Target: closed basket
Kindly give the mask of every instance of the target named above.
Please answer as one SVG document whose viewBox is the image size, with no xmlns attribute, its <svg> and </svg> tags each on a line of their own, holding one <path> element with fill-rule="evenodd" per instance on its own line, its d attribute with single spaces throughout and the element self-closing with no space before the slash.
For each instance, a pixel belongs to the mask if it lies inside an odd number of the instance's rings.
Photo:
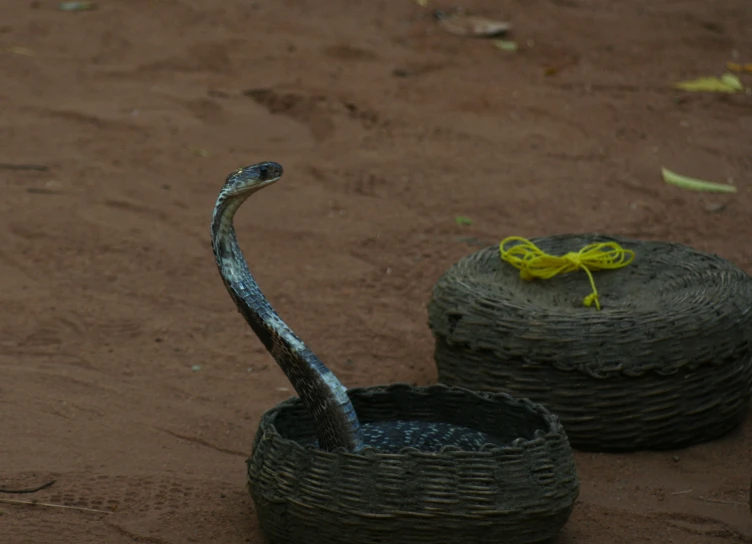
<svg viewBox="0 0 752 544">
<path fill-rule="evenodd" d="M 678 448 L 720 437 L 732 430 L 746 415 L 752 383 L 752 277 L 724 259 L 679 244 L 625 239 L 594 234 L 550 236 L 531 240 L 544 252 L 555 255 L 575 252 L 590 243 L 615 242 L 635 252 L 635 260 L 623 269 L 593 272 L 603 309 L 583 306 L 583 298 L 591 291 L 584 272 L 574 272 L 544 280 L 525 281 L 514 267 L 500 259 L 498 246 L 485 248 L 456 262 L 436 283 L 429 305 L 429 325 L 435 338 L 435 357 L 440 383 L 477 390 L 505 392 L 543 404 L 560 417 L 573 448 L 600 451 Z"/>
<path fill-rule="evenodd" d="M 558 418 L 539 405 L 504 394 L 479 393 L 440 385 L 421 387 L 400 384 L 349 390 L 349 395 L 362 422 L 386 421 L 404 419 L 447 422 L 478 429 L 503 439 L 507 446 L 484 446 L 480 451 L 464 451 L 449 445 L 436 454 L 409 448 L 388 455 L 370 447 L 360 453 L 327 452 L 305 445 L 314 437 L 311 418 L 297 396 L 281 403 L 263 415 L 255 438 L 252 456 L 248 460 L 248 483 L 262 531 L 271 544 L 469 544 L 527 543 L 544 541 L 556 535 L 567 522 L 580 488 L 572 452 Z"/>
</svg>

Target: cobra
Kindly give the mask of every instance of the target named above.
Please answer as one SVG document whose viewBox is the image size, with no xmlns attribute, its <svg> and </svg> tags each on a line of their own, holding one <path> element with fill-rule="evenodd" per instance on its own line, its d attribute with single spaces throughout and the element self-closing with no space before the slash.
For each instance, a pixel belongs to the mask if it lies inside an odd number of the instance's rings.
<svg viewBox="0 0 752 544">
<path fill-rule="evenodd" d="M 400 420 L 361 423 L 344 386 L 331 371 L 294 332 L 277 313 L 262 292 L 250 271 L 238 241 L 233 220 L 238 209 L 249 196 L 279 180 L 284 172 L 282 166 L 274 162 L 263 162 L 236 170 L 227 177 L 216 201 L 211 224 L 211 240 L 216 263 L 223 282 L 238 310 L 272 357 L 283 371 L 313 419 L 317 439 L 313 445 L 328 452 L 341 448 L 350 452 L 358 452 L 367 446 L 386 452 L 395 452 L 407 446 L 428 452 L 440 450 L 443 446 L 452 445 L 469 450 L 476 450 L 487 444 L 503 445 L 494 436 L 469 428 L 436 421 Z"/>
</svg>

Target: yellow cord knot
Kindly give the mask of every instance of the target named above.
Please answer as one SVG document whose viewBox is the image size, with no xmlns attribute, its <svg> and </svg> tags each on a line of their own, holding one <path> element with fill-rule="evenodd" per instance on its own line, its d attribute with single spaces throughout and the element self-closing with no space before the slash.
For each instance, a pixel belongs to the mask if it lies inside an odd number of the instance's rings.
<svg viewBox="0 0 752 544">
<path fill-rule="evenodd" d="M 546 254 L 530 241 L 521 237 L 512 236 L 505 239 L 500 243 L 500 254 L 502 259 L 519 269 L 521 278 L 531 282 L 534 278 L 549 279 L 558 275 L 575 271 L 581 269 L 585 271 L 590 281 L 592 293 L 584 298 L 583 303 L 587 308 L 595 304 L 597 310 L 601 309 L 597 291 L 591 271 L 622 268 L 634 261 L 635 253 L 631 250 L 625 249 L 615 242 L 595 243 L 586 246 L 577 252 L 571 252 L 561 256 L 557 256 Z M 508 249 L 504 247 L 512 242 L 520 242 Z"/>
</svg>

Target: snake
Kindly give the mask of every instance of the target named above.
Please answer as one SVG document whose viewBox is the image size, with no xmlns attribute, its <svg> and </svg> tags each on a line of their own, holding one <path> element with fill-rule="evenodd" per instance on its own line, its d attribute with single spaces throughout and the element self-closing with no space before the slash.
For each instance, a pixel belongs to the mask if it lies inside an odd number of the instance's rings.
<svg viewBox="0 0 752 544">
<path fill-rule="evenodd" d="M 500 439 L 490 434 L 468 427 L 441 421 L 430 421 L 415 419 L 401 419 L 367 422 L 361 422 L 348 395 L 347 389 L 335 375 L 282 319 L 262 292 L 250 271 L 239 243 L 234 225 L 234 215 L 250 195 L 278 181 L 283 176 L 283 168 L 279 163 L 268 161 L 240 168 L 227 176 L 215 203 L 211 224 L 211 241 L 217 268 L 225 286 L 238 311 L 286 376 L 313 421 L 315 436 L 309 445 L 328 452 L 343 451 L 357 453 L 369 448 L 388 453 L 397 453 L 407 447 L 426 452 L 437 452 L 446 446 L 456 446 L 463 450 L 476 451 L 488 444 L 502 446 Z"/>
</svg>

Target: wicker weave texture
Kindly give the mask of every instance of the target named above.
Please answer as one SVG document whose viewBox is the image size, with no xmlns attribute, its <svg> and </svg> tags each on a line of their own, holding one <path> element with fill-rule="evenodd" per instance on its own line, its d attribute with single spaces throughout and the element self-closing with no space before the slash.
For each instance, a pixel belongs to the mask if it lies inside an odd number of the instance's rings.
<svg viewBox="0 0 752 544">
<path fill-rule="evenodd" d="M 560 417 L 573 448 L 591 451 L 629 451 L 639 449 L 669 449 L 683 447 L 721 437 L 736 427 L 746 415 L 752 381 L 752 355 L 716 367 L 703 367 L 694 372 L 681 371 L 669 376 L 646 374 L 639 377 L 614 377 L 598 379 L 577 371 L 562 371 L 547 365 L 526 365 L 519 361 L 492 359 L 487 354 L 458 346 L 451 346 L 437 339 L 435 356 L 439 367 L 439 381 L 444 384 L 513 394 L 543 404 Z"/>
<path fill-rule="evenodd" d="M 726 260 L 677 244 L 639 241 L 595 235 L 564 235 L 531 240 L 543 250 L 554 255 L 578 250 L 590 242 L 615 241 L 636 252 L 635 261 L 624 269 L 594 273 L 604 310 L 583 307 L 582 298 L 590 292 L 585 273 L 572 273 L 549 280 L 523 281 L 516 269 L 500 260 L 498 246 L 486 248 L 457 262 L 437 281 L 429 307 L 429 325 L 436 339 L 435 358 L 441 383 L 481 390 L 505 392 L 544 404 L 560 417 L 574 448 L 593 450 L 621 450 L 680 447 L 721 436 L 736 426 L 745 414 L 752 386 L 752 278 Z"/>
<path fill-rule="evenodd" d="M 282 403 L 263 415 L 248 464 L 249 485 L 262 530 L 271 544 L 367 544 L 380 542 L 445 544 L 526 543 L 543 541 L 557 534 L 569 518 L 579 487 L 572 451 L 558 418 L 539 405 L 502 394 L 479 393 L 444 386 L 417 387 L 401 384 L 352 390 L 349 394 L 362 422 L 414 419 L 451 422 L 511 438 L 508 447 L 485 447 L 480 451 L 463 451 L 449 445 L 439 453 L 424 453 L 408 447 L 397 454 L 388 454 L 369 448 L 362 453 L 326 452 L 302 445 L 312 438 L 311 418 L 296 397 Z"/>
</svg>

